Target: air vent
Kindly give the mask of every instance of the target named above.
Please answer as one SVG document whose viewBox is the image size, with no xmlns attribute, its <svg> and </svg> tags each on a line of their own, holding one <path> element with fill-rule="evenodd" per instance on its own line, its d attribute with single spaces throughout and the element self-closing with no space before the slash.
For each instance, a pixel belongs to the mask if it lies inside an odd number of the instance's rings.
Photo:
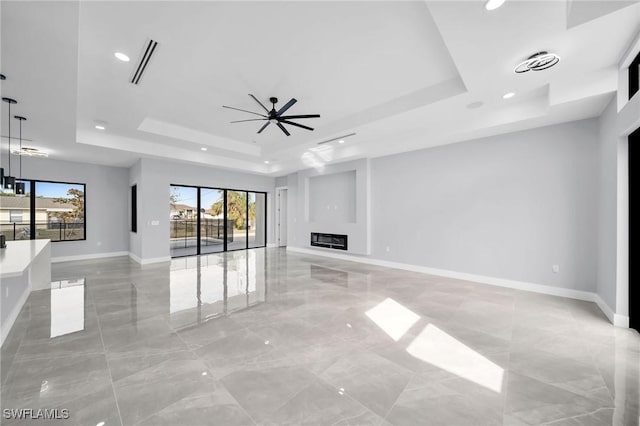
<svg viewBox="0 0 640 426">
<path fill-rule="evenodd" d="M 554 66 L 560 61 L 560 57 L 558 55 L 544 51 L 531 55 L 527 60 L 526 60 L 519 64 L 514 70 L 515 73 L 525 73 L 529 71 L 540 71 L 545 70 Z"/>
<path fill-rule="evenodd" d="M 144 49 L 144 53 L 141 59 L 131 80 L 131 83 L 138 85 L 154 52 L 158 44 L 155 40 L 149 40 Z"/>
<path fill-rule="evenodd" d="M 337 137 L 323 141 L 316 143 L 319 145 L 320 145 L 332 142 L 338 140 L 339 140 L 356 135 L 355 131 L 354 133 L 352 133 Z"/>
</svg>

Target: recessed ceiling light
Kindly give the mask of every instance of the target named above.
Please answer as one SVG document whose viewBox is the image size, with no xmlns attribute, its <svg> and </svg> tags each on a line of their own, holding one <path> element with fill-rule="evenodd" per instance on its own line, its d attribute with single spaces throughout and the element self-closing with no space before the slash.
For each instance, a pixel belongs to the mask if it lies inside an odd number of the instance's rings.
<svg viewBox="0 0 640 426">
<path fill-rule="evenodd" d="M 343 144 L 346 142 L 343 140 L 339 140 L 338 142 L 339 144 Z"/>
<path fill-rule="evenodd" d="M 201 147 L 201 151 L 207 151 L 207 148 L 205 147 Z"/>
<path fill-rule="evenodd" d="M 130 60 L 130 58 L 125 54 L 120 52 L 116 52 L 115 51 L 114 56 L 121 61 L 125 62 L 129 62 Z"/>
<path fill-rule="evenodd" d="M 514 92 L 510 92 L 508 93 L 507 93 L 503 95 L 503 99 L 507 99 L 511 98 L 515 96 L 515 93 Z"/>
<path fill-rule="evenodd" d="M 270 163 L 269 160 L 265 160 L 264 162 L 265 164 L 269 164 Z"/>
<path fill-rule="evenodd" d="M 105 127 L 101 125 L 95 125 L 95 128 L 99 130 L 105 130 Z"/>
<path fill-rule="evenodd" d="M 489 11 L 492 11 L 497 9 L 502 6 L 505 2 L 507 0 L 488 0 L 485 5 L 485 9 Z"/>
</svg>

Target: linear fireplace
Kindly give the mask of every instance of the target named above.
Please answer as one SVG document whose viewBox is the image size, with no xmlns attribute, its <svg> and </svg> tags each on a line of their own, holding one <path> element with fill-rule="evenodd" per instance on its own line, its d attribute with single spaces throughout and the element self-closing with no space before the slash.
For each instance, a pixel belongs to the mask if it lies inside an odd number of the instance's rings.
<svg viewBox="0 0 640 426">
<path fill-rule="evenodd" d="M 311 246 L 315 246 L 329 248 L 344 250 L 347 250 L 347 235 L 334 234 L 320 233 L 311 233 Z"/>
</svg>

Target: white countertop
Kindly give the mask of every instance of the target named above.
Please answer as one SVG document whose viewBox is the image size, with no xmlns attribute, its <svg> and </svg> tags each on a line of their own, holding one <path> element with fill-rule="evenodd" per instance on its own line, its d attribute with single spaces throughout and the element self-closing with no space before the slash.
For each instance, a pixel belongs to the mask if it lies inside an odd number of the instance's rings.
<svg viewBox="0 0 640 426">
<path fill-rule="evenodd" d="M 0 277 L 9 277 L 22 275 L 32 262 L 51 241 L 47 239 L 42 239 L 38 240 L 6 241 L 7 247 L 0 250 Z"/>
</svg>

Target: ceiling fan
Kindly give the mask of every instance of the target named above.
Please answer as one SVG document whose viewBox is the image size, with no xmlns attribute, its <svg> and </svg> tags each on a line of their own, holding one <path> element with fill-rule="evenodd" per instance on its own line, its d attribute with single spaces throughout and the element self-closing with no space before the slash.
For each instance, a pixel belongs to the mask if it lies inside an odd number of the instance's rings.
<svg viewBox="0 0 640 426">
<path fill-rule="evenodd" d="M 292 115 L 282 115 L 298 101 L 294 97 L 278 110 L 276 112 L 275 105 L 279 100 L 275 97 L 271 97 L 272 109 L 270 110 L 261 103 L 253 94 L 249 94 L 262 108 L 267 115 L 224 105 L 223 108 L 231 109 L 249 113 L 263 117 L 253 119 L 230 121 L 233 123 L 255 121 L 267 121 L 257 132 L 259 134 L 270 124 L 275 124 L 283 131 L 287 137 L 291 135 L 283 125 L 283 123 L 312 131 L 315 129 L 289 120 L 291 119 L 314 118 L 319 118 L 320 114 Z"/>
</svg>

